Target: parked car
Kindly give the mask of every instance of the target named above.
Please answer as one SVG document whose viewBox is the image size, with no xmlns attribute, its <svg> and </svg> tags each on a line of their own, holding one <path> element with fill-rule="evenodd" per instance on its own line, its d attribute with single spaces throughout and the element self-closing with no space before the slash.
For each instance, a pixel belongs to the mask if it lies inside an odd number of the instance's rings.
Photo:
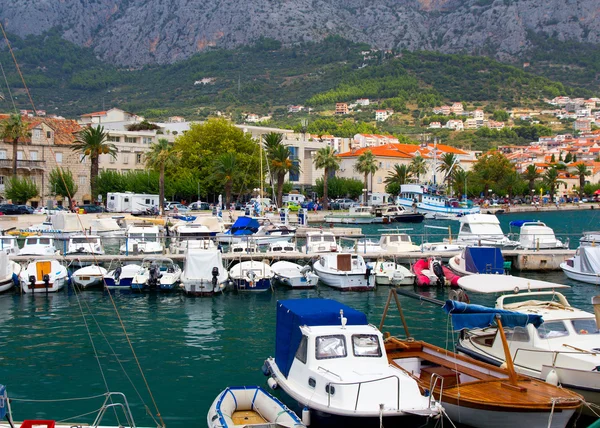
<svg viewBox="0 0 600 428">
<path fill-rule="evenodd" d="M 187 206 L 180 203 L 172 202 L 170 202 L 165 205 L 165 211 L 173 211 L 176 207 L 178 212 L 179 213 L 185 213 L 191 209 Z"/>
<path fill-rule="evenodd" d="M 25 211 L 27 211 L 26 213 L 31 214 L 34 214 L 34 210 L 35 211 L 33 207 L 26 205 L 18 205 L 18 206 L 21 210 L 25 210 L 23 213 L 25 213 Z"/>
<path fill-rule="evenodd" d="M 83 209 L 85 214 L 90 213 L 103 213 L 108 211 L 101 205 L 87 204 L 85 204 L 83 205 L 78 206 L 79 209 Z"/>
<path fill-rule="evenodd" d="M 341 209 L 345 210 L 348 209 L 356 204 L 354 200 L 346 198 L 345 198 L 334 200 L 333 203 L 337 204 L 338 208 L 336 209 Z"/>
<path fill-rule="evenodd" d="M 207 202 L 202 202 L 198 201 L 190 204 L 188 207 L 189 210 L 195 210 L 193 211 L 200 210 L 209 210 L 210 208 L 210 204 Z"/>
<path fill-rule="evenodd" d="M 32 207 L 28 207 L 24 205 L 4 204 L 0 204 L 0 212 L 1 212 L 6 215 L 13 215 L 30 214 L 34 211 L 29 209 Z"/>
<path fill-rule="evenodd" d="M 297 202 L 291 201 L 284 203 L 284 208 L 290 209 L 288 210 L 291 212 L 297 212 L 299 211 L 301 207 L 300 206 Z"/>
</svg>

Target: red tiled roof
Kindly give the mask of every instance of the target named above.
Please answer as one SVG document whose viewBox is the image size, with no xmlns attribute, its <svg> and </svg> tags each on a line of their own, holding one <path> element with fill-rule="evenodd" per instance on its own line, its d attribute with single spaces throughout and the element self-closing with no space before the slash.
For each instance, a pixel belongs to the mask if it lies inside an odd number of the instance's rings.
<svg viewBox="0 0 600 428">
<path fill-rule="evenodd" d="M 101 111 L 97 112 L 94 112 L 86 114 L 81 115 L 81 117 L 86 117 L 103 116 L 107 114 L 107 112 L 105 111 Z"/>
<path fill-rule="evenodd" d="M 345 158 L 357 157 L 370 150 L 375 156 L 384 157 L 392 157 L 409 159 L 414 157 L 404 152 L 399 149 L 397 144 L 387 144 L 389 145 L 362 148 L 357 150 L 338 154 L 337 156 Z"/>
</svg>

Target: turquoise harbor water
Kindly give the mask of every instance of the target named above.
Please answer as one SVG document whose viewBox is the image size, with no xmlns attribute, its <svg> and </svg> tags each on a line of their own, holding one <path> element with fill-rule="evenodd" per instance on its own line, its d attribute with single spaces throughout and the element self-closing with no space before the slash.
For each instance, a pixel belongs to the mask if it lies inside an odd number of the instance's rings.
<svg viewBox="0 0 600 428">
<path fill-rule="evenodd" d="M 341 293 L 321 285 L 317 290 L 304 291 L 276 288 L 274 293 L 248 294 L 230 292 L 210 298 L 190 298 L 177 293 L 113 294 L 114 302 L 122 319 L 164 421 L 168 427 L 206 426 L 206 413 L 216 395 L 227 385 L 266 384 L 260 369 L 265 358 L 274 354 L 275 316 L 276 301 L 280 299 L 315 297 L 333 298 L 365 312 L 372 323 L 379 324 L 388 292 L 384 286 L 370 293 Z M 109 295 L 99 290 L 76 293 L 70 290 L 49 296 L 6 294 L 0 296 L 0 383 L 7 385 L 10 397 L 34 399 L 63 399 L 98 395 L 106 391 L 105 381 L 111 391 L 123 391 L 129 399 L 137 426 L 155 426 L 143 408 L 142 401 L 156 413 L 120 325 Z M 447 319 L 438 307 L 400 296 L 411 334 L 418 338 L 451 348 L 455 337 L 449 328 Z M 14 418 L 65 419 L 92 422 L 89 416 L 77 416 L 98 408 L 102 401 L 69 401 L 58 403 L 12 401 Z M 598 229 L 599 211 L 540 213 L 534 216 L 512 215 L 500 216 L 505 232 L 510 219 L 535 218 L 546 222 L 560 234 L 569 233 L 578 238 L 582 230 Z M 527 276 L 573 285 L 565 294 L 573 305 L 591 310 L 590 298 L 600 292 L 596 286 L 580 283 L 570 283 L 561 271 Z M 400 321 L 394 310 L 385 324 L 393 334 L 401 334 Z M 443 299 L 447 290 L 417 290 L 420 294 Z M 493 296 L 470 296 L 476 303 L 493 304 Z M 445 222 L 429 222 L 435 225 L 445 225 Z M 376 230 L 382 225 L 368 227 Z"/>
</svg>

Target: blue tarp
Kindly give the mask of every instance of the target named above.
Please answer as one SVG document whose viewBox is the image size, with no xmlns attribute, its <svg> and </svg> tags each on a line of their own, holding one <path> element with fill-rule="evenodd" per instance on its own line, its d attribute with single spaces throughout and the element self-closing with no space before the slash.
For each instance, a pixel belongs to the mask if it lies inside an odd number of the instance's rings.
<svg viewBox="0 0 600 428">
<path fill-rule="evenodd" d="M 483 274 L 504 274 L 504 260 L 500 249 L 493 247 L 467 247 L 465 255 L 465 267 L 468 272 Z"/>
<path fill-rule="evenodd" d="M 509 226 L 515 227 L 519 227 L 519 228 L 525 223 L 536 223 L 539 221 L 535 220 L 514 220 L 509 223 Z"/>
<path fill-rule="evenodd" d="M 483 328 L 494 324 L 496 319 L 496 315 L 499 314 L 503 326 L 508 328 L 517 327 L 524 327 L 531 322 L 537 329 L 543 322 L 541 315 L 532 314 L 530 315 L 506 310 L 491 308 L 485 306 L 469 304 L 452 300 L 447 300 L 443 308 L 447 313 L 453 315 L 451 317 L 454 330 L 458 330 L 474 328 Z"/>
<path fill-rule="evenodd" d="M 343 310 L 344 317 L 347 318 L 347 325 L 368 325 L 367 319 L 365 314 L 331 299 L 294 299 L 278 301 L 277 308 L 276 342 L 275 361 L 282 374 L 287 377 L 302 337 L 299 326 L 330 326 L 341 325 L 340 310 Z"/>
<path fill-rule="evenodd" d="M 231 235 L 249 235 L 257 232 L 260 225 L 256 219 L 249 217 L 242 216 L 237 218 L 233 225 L 231 227 L 229 231 Z"/>
</svg>

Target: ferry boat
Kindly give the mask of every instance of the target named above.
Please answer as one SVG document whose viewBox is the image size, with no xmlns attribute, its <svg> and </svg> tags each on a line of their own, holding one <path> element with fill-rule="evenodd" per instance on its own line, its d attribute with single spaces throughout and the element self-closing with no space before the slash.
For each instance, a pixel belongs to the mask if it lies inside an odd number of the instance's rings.
<svg viewBox="0 0 600 428">
<path fill-rule="evenodd" d="M 435 213 L 436 214 L 444 214 L 458 216 L 462 216 L 468 214 L 476 214 L 480 212 L 479 206 L 463 206 L 457 199 L 438 194 L 427 186 L 418 184 L 407 184 L 402 186 L 396 203 L 407 208 L 416 208 L 418 212 L 425 214 Z"/>
</svg>

